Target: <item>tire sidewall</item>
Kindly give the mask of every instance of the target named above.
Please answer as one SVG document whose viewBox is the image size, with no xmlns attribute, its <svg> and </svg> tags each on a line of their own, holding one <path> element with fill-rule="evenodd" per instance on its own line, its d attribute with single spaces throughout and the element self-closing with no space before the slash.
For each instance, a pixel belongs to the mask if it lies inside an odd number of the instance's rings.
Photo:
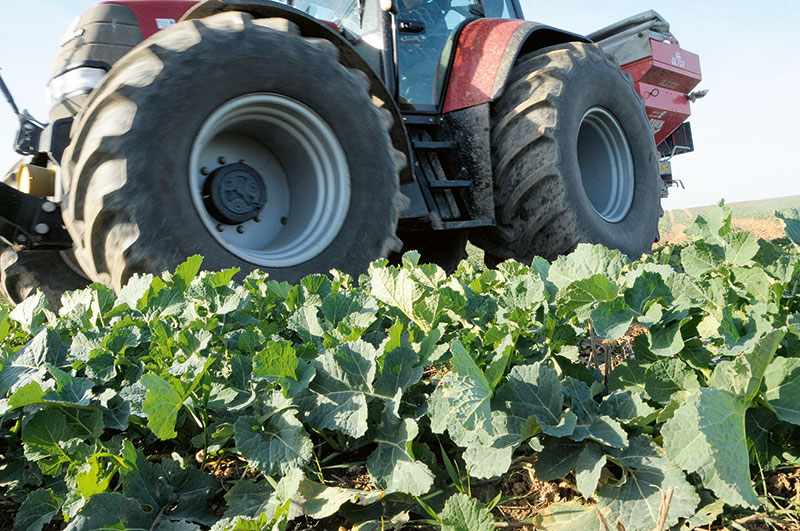
<svg viewBox="0 0 800 531">
<path fill-rule="evenodd" d="M 616 68 L 601 59 L 597 61 L 587 58 L 581 68 L 575 68 L 560 97 L 558 131 L 562 171 L 567 203 L 574 215 L 580 233 L 588 242 L 600 242 L 609 247 L 617 248 L 629 255 L 637 257 L 650 248 L 655 239 L 659 215 L 660 192 L 653 134 L 644 112 L 644 108 L 629 79 Z M 593 107 L 600 107 L 610 112 L 616 119 L 627 138 L 634 169 L 634 193 L 629 211 L 620 222 L 611 223 L 602 218 L 594 208 L 583 186 L 577 151 L 579 133 L 582 120 L 586 112 Z"/>
</svg>

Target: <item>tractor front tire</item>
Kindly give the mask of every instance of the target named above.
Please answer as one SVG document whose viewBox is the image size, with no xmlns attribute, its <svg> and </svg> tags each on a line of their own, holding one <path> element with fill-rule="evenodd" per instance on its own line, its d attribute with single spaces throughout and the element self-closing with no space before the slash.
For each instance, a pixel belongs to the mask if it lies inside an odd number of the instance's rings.
<svg viewBox="0 0 800 531">
<path fill-rule="evenodd" d="M 295 26 L 284 19 L 255 19 L 241 12 L 226 12 L 203 19 L 183 21 L 150 37 L 117 62 L 92 95 L 74 127 L 73 142 L 65 153 L 66 178 L 65 223 L 75 243 L 77 260 L 91 278 L 119 290 L 131 275 L 171 270 L 193 253 L 204 255 L 204 269 L 240 268 L 244 273 L 260 268 L 275 279 L 295 282 L 308 275 L 336 269 L 357 275 L 373 260 L 401 247 L 394 230 L 406 199 L 399 191 L 399 172 L 406 158 L 392 146 L 388 131 L 392 124 L 391 113 L 373 104 L 366 75 L 341 64 L 336 47 L 329 41 L 302 37 Z"/>
<path fill-rule="evenodd" d="M 570 43 L 551 47 L 521 58 L 512 71 L 503 95 L 493 103 L 491 111 L 492 158 L 497 226 L 476 233 L 473 240 L 487 252 L 488 262 L 495 263 L 511 258 L 528 263 L 537 255 L 550 259 L 569 252 L 580 242 L 598 243 L 618 249 L 634 259 L 650 250 L 657 236 L 658 220 L 661 214 L 659 177 L 654 139 L 641 101 L 628 75 L 623 73 L 613 59 L 594 44 Z"/>
</svg>

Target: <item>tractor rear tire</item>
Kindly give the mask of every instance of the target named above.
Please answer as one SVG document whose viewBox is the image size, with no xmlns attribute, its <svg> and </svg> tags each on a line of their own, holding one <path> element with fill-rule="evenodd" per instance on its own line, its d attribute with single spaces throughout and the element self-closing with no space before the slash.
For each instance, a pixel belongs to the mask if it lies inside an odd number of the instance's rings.
<svg viewBox="0 0 800 531">
<path fill-rule="evenodd" d="M 570 43 L 551 47 L 521 58 L 512 71 L 503 95 L 491 107 L 492 158 L 497 226 L 476 233 L 473 239 L 495 263 L 510 258 L 528 263 L 537 255 L 550 259 L 569 252 L 580 242 L 599 243 L 622 251 L 634 259 L 653 248 L 660 214 L 660 186 L 655 143 L 640 96 L 635 92 L 630 76 L 622 72 L 614 60 L 594 44 Z"/>
<path fill-rule="evenodd" d="M 372 102 L 367 76 L 340 63 L 336 47 L 329 41 L 302 37 L 294 25 L 283 19 L 256 19 L 242 12 L 226 12 L 202 19 L 184 21 L 153 35 L 118 61 L 90 97 L 73 130 L 73 142 L 65 153 L 67 195 L 64 221 L 75 243 L 77 261 L 91 278 L 119 290 L 133 274 L 170 271 L 192 254 L 204 255 L 204 270 L 238 267 L 245 273 L 259 268 L 275 279 L 295 282 L 307 275 L 337 269 L 355 275 L 365 271 L 371 261 L 401 248 L 395 233 L 399 215 L 408 200 L 400 193 L 398 172 L 405 166 L 405 157 L 393 147 L 388 132 L 392 124 L 391 113 Z M 247 219 L 236 218 L 244 207 Z"/>
</svg>

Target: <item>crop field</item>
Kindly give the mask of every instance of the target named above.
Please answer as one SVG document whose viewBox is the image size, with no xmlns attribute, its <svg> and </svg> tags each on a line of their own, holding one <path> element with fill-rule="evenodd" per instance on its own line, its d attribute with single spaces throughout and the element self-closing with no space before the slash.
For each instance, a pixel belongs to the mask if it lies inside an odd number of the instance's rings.
<svg viewBox="0 0 800 531">
<path fill-rule="evenodd" d="M 783 223 L 775 216 L 775 212 L 786 212 L 800 207 L 800 196 L 790 196 L 763 200 L 740 202 L 727 205 L 732 213 L 732 227 L 736 230 L 745 230 L 753 233 L 758 237 L 770 240 L 781 237 L 784 232 Z M 691 225 L 698 215 L 707 215 L 714 207 L 708 206 L 689 209 L 666 211 L 659 224 L 659 229 L 663 243 L 676 243 L 685 241 L 686 237 L 684 231 Z"/>
<path fill-rule="evenodd" d="M 118 295 L 100 284 L 65 294 L 57 314 L 40 293 L 0 315 L 0 529 L 87 531 L 113 529 L 177 531 L 433 529 L 483 531 L 506 528 L 563 531 L 657 531 L 685 529 L 800 529 L 800 211 L 788 211 L 780 216 L 783 232 L 771 241 L 733 229 L 731 209 L 718 205 L 692 219 L 685 242 L 663 245 L 637 262 L 601 246 L 584 244 L 552 263 L 536 258 L 530 266 L 510 261 L 487 270 L 474 252 L 450 277 L 411 251 L 396 266 L 379 259 L 358 280 L 337 272 L 308 276 L 298 286 L 274 281 L 257 272 L 235 282 L 236 271 L 203 272 L 201 256 L 192 257 L 170 274 L 134 276 Z"/>
</svg>

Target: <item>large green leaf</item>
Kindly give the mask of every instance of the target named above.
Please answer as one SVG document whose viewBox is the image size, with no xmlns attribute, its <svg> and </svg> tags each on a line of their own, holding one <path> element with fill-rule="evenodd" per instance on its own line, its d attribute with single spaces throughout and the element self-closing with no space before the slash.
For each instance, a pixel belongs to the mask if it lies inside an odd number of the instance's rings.
<svg viewBox="0 0 800 531">
<path fill-rule="evenodd" d="M 565 288 L 575 281 L 589 278 L 597 274 L 603 275 L 610 279 L 618 278 L 624 266 L 629 263 L 628 259 L 620 252 L 616 250 L 610 250 L 600 245 L 579 244 L 573 253 L 559 257 L 550 267 L 547 279 L 560 289 Z"/>
<path fill-rule="evenodd" d="M 89 531 L 112 530 L 141 531 L 152 531 L 155 527 L 156 514 L 152 512 L 145 512 L 138 501 L 128 498 L 119 493 L 101 493 L 91 497 L 77 516 L 71 521 L 65 530 L 72 531 Z"/>
<path fill-rule="evenodd" d="M 54 495 L 52 489 L 39 489 L 30 493 L 19 508 L 14 519 L 14 529 L 21 531 L 39 531 L 46 525 L 50 523 L 52 519 L 58 512 L 61 506 L 63 500 L 59 497 Z"/>
<path fill-rule="evenodd" d="M 411 419 L 401 419 L 395 416 L 390 407 L 386 407 L 374 441 L 379 444 L 367 460 L 367 468 L 370 474 L 387 493 L 396 492 L 403 492 L 417 496 L 421 495 L 429 491 L 433 484 L 434 477 L 431 471 L 423 462 L 415 460 L 409 453 L 408 449 L 412 440 L 418 435 L 418 428 L 416 422 Z"/>
<path fill-rule="evenodd" d="M 609 522 L 620 522 L 626 531 L 649 531 L 656 528 L 664 496 L 670 488 L 674 489 L 665 524 L 665 529 L 670 528 L 682 518 L 693 515 L 700 499 L 679 468 L 667 461 L 647 437 L 639 436 L 631 440 L 631 446 L 616 457 L 623 467 L 623 477 L 618 484 L 606 484 L 597 491 L 597 499 L 600 507 L 609 511 Z"/>
<path fill-rule="evenodd" d="M 764 380 L 766 391 L 764 396 L 774 410 L 778 418 L 796 425 L 800 425 L 800 358 L 794 358 L 776 357 L 765 371 Z"/>
<path fill-rule="evenodd" d="M 267 419 L 262 421 L 253 416 L 243 416 L 238 418 L 234 425 L 236 446 L 240 453 L 251 465 L 269 476 L 279 473 L 284 475 L 290 470 L 304 466 L 311 458 L 313 445 L 301 422 L 297 418 L 290 401 L 277 392 L 273 392 L 269 404 L 271 410 Z"/>
<path fill-rule="evenodd" d="M 497 390 L 497 399 L 508 403 L 507 408 L 516 415 L 525 418 L 534 416 L 542 429 L 545 433 L 557 437 L 570 436 L 575 426 L 576 417 L 572 414 L 564 415 L 562 410 L 564 397 L 560 380 L 556 371 L 544 363 L 538 362 L 531 365 L 519 365 L 512 368 L 504 385 Z"/>
<path fill-rule="evenodd" d="M 373 394 L 373 384 L 377 368 L 378 351 L 371 345 L 362 340 L 344 344 L 335 351 L 328 351 L 311 362 L 316 371 L 316 375 L 310 384 L 308 390 L 299 401 L 300 408 L 303 413 L 303 420 L 318 429 L 338 430 L 353 437 L 361 437 L 367 431 L 367 396 Z"/>
<path fill-rule="evenodd" d="M 489 512 L 479 501 L 464 494 L 459 493 L 450 497 L 447 501 L 440 515 L 442 522 L 442 529 L 445 531 L 492 531 L 494 528 L 494 520 Z"/>
<path fill-rule="evenodd" d="M 755 506 L 761 505 L 750 481 L 749 462 L 745 430 L 745 413 L 748 405 L 743 398 L 721 389 L 700 388 L 688 394 L 686 403 L 676 410 L 673 417 L 666 422 L 662 429 L 665 450 L 670 461 L 688 472 L 698 472 L 706 486 L 729 505 Z"/>
</svg>

